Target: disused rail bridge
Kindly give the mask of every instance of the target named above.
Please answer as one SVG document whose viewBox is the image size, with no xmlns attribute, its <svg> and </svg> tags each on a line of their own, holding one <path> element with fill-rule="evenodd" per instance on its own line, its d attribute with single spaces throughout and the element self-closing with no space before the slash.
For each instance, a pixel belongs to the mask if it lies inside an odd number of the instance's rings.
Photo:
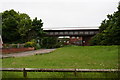
<svg viewBox="0 0 120 80">
<path fill-rule="evenodd" d="M 46 34 L 49 36 L 90 36 L 91 35 L 92 36 L 98 33 L 99 33 L 99 29 L 75 29 L 71 30 L 43 30 L 48 33 Z"/>
<path fill-rule="evenodd" d="M 92 37 L 98 33 L 99 33 L 99 29 L 62 29 L 64 30 L 60 29 L 62 30 L 43 30 L 46 32 L 46 36 L 56 37 L 63 36 L 69 36 L 70 37 L 70 41 L 68 42 L 73 43 L 77 42 L 79 45 L 83 45 L 83 40 L 85 43 L 84 44 L 85 46 L 89 45 L 89 41 Z"/>
</svg>

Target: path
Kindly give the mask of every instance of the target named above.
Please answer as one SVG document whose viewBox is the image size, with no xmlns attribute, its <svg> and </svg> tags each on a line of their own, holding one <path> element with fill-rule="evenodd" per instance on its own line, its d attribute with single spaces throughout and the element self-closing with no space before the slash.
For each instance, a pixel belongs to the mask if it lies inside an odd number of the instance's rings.
<svg viewBox="0 0 120 80">
<path fill-rule="evenodd" d="M 19 57 L 32 55 L 43 54 L 51 52 L 57 49 L 41 49 L 39 50 L 29 51 L 16 53 L 7 54 L 3 54 L 2 57 L 2 58 L 15 57 Z"/>
</svg>

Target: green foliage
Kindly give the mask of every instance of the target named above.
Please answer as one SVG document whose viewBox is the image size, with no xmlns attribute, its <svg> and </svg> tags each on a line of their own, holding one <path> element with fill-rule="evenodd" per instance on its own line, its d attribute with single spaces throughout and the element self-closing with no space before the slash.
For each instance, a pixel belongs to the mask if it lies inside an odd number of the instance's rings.
<svg viewBox="0 0 120 80">
<path fill-rule="evenodd" d="M 37 20 L 37 16 L 34 20 L 33 18 L 32 25 L 32 26 L 28 33 L 29 38 L 28 36 L 29 41 L 30 40 L 33 39 L 40 40 L 44 37 L 43 36 L 44 33 L 42 28 L 43 24 L 41 19 L 39 20 Z"/>
<path fill-rule="evenodd" d="M 60 46 L 64 44 L 60 42 L 58 42 L 58 38 L 56 37 L 44 37 L 42 41 L 42 48 L 57 48 L 62 47 Z"/>
<path fill-rule="evenodd" d="M 3 48 L 9 48 L 9 44 L 5 44 L 4 43 Z"/>
<path fill-rule="evenodd" d="M 38 42 L 35 47 L 36 50 L 41 48 L 40 44 Z"/>
<path fill-rule="evenodd" d="M 57 42 L 55 46 L 55 48 L 58 48 L 66 46 L 63 44 L 65 43 L 59 42 Z"/>
<path fill-rule="evenodd" d="M 90 40 L 91 45 L 120 45 L 120 4 L 119 2 L 118 11 L 115 12 L 111 15 L 107 15 L 108 20 L 105 19 L 101 24 L 100 28 L 99 26 L 100 33 L 93 37 L 91 41 Z"/>
<path fill-rule="evenodd" d="M 20 18 L 18 26 L 18 33 L 20 34 L 21 38 L 21 40 L 26 41 L 28 40 L 28 35 L 27 35 L 29 31 L 31 28 L 31 24 L 32 22 L 30 18 L 27 14 L 23 13 L 22 13 L 18 16 L 20 16 Z"/>
<path fill-rule="evenodd" d="M 27 47 L 35 47 L 36 43 L 34 42 L 26 42 L 24 46 Z"/>
<path fill-rule="evenodd" d="M 2 13 L 0 13 L 0 35 L 2 35 Z"/>
<path fill-rule="evenodd" d="M 42 43 L 43 44 L 42 47 L 45 48 L 55 48 L 58 41 L 57 42 L 57 37 L 44 37 Z"/>
<path fill-rule="evenodd" d="M 17 31 L 17 26 L 19 22 L 18 19 L 19 21 L 19 15 L 16 11 L 12 10 L 9 11 L 7 10 L 3 12 L 2 15 L 2 38 L 4 42 L 10 42 L 15 41 L 19 39 L 20 39 L 19 33 Z"/>
<path fill-rule="evenodd" d="M 36 49 L 40 49 L 41 47 L 39 43 L 36 43 L 38 42 L 34 39 L 30 41 L 25 43 L 24 47 L 34 47 Z"/>
<path fill-rule="evenodd" d="M 17 48 L 18 46 L 18 44 L 14 44 L 13 46 L 12 44 L 12 48 Z"/>
<path fill-rule="evenodd" d="M 36 19 L 38 18 L 33 19 L 33 22 L 30 18 L 29 15 L 25 14 L 26 13 L 21 13 L 17 12 L 12 9 L 13 10 L 7 10 L 2 13 L 2 36 L 4 43 L 11 43 L 16 42 L 23 43 L 29 41 L 33 39 L 38 39 L 39 37 L 39 40 L 41 36 L 42 38 L 43 30 L 42 28 L 43 24 L 41 19 L 39 20 Z"/>
</svg>

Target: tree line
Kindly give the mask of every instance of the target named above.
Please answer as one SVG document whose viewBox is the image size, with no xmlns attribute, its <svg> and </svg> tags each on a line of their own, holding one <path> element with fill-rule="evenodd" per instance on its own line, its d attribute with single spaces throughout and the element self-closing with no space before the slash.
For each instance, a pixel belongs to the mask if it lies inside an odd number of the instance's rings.
<svg viewBox="0 0 120 80">
<path fill-rule="evenodd" d="M 120 45 L 120 1 L 119 4 L 117 8 L 118 10 L 112 14 L 111 15 L 109 14 L 107 15 L 107 19 L 103 20 L 99 28 L 99 33 L 93 37 L 91 41 L 90 40 L 91 45 Z"/>
<path fill-rule="evenodd" d="M 24 43 L 28 44 L 26 46 L 34 47 L 38 46 L 37 47 L 49 48 L 60 47 L 59 43 L 57 43 L 57 38 L 51 37 L 47 37 L 43 36 L 45 35 L 45 31 L 44 33 L 42 26 L 43 28 L 43 23 L 41 19 L 37 19 L 37 17 L 36 17 L 32 20 L 29 16 L 28 14 L 24 13 L 16 12 L 15 10 L 11 9 L 12 10 L 7 10 L 1 13 L 0 14 L 1 16 L 2 14 L 2 37 L 3 41 L 6 45 L 6 43 L 12 44 L 10 43 Z"/>
</svg>

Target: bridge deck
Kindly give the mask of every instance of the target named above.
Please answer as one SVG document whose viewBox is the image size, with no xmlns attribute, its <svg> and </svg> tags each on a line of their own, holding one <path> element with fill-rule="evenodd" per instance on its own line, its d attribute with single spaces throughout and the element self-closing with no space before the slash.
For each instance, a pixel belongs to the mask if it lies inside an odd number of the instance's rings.
<svg viewBox="0 0 120 80">
<path fill-rule="evenodd" d="M 96 34 L 99 33 L 99 29 L 81 29 L 83 30 L 79 29 L 81 30 L 43 30 L 48 33 L 45 35 L 52 36 L 91 36 Z"/>
</svg>

